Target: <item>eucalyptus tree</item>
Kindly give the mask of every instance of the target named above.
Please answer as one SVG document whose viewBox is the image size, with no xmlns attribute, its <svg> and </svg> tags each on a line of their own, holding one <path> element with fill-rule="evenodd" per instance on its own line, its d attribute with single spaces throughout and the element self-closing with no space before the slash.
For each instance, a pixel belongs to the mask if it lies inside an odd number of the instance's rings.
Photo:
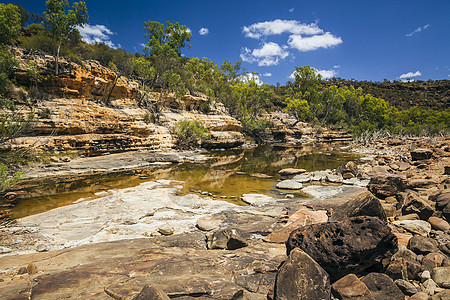
<svg viewBox="0 0 450 300">
<path fill-rule="evenodd" d="M 67 40 L 70 35 L 76 30 L 77 26 L 82 26 L 88 23 L 89 19 L 85 2 L 83 1 L 73 3 L 72 8 L 66 12 L 66 8 L 70 8 L 68 0 L 48 0 L 46 3 L 47 8 L 44 14 L 44 25 L 51 35 L 53 43 L 53 50 L 55 57 L 55 74 L 58 75 L 59 71 L 58 65 L 60 50 L 62 43 Z"/>
<path fill-rule="evenodd" d="M 181 51 L 191 39 L 192 35 L 186 26 L 167 21 L 165 25 L 155 21 L 146 21 L 144 28 L 147 31 L 145 35 L 149 42 L 144 47 L 144 52 L 147 58 L 150 62 L 153 69 L 153 78 L 150 83 L 150 87 L 154 88 L 158 83 L 161 89 L 160 95 L 162 95 L 162 90 L 173 91 L 177 93 L 181 92 L 184 87 L 179 74 L 182 64 L 182 58 Z M 144 63 L 142 60 L 140 63 Z"/>
<path fill-rule="evenodd" d="M 19 10 L 17 6 L 13 4 L 6 4 L 0 3 L 0 44 L 2 45 L 9 44 L 18 34 L 21 27 L 20 14 Z"/>
</svg>

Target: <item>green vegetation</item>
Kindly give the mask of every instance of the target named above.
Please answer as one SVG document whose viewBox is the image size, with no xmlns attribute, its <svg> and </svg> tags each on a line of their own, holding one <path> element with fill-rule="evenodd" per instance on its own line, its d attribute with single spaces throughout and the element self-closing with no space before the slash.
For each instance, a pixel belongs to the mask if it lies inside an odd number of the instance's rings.
<svg viewBox="0 0 450 300">
<path fill-rule="evenodd" d="M 197 148 L 201 146 L 202 142 L 210 138 L 209 131 L 200 121 L 196 120 L 183 120 L 176 123 L 173 129 L 174 134 L 177 136 L 177 144 L 179 148 L 186 149 L 192 149 Z"/>
<path fill-rule="evenodd" d="M 9 51 L 8 47 L 11 43 L 13 39 L 17 38 L 23 20 L 18 6 L 11 4 L 5 5 L 0 3 L 0 145 L 22 133 L 29 126 L 29 121 L 33 118 L 32 114 L 27 116 L 22 113 L 14 102 L 5 97 L 13 91 L 13 70 L 16 65 L 16 61 L 14 55 Z M 7 151 L 7 156 L 0 155 L 0 193 L 5 192 L 10 186 L 15 184 L 24 175 L 20 172 L 13 172 L 14 166 L 11 162 L 11 151 Z"/>
<path fill-rule="evenodd" d="M 298 121 L 302 120 L 323 126 L 335 127 L 348 129 L 357 135 L 367 132 L 373 132 L 381 130 L 397 134 L 436 134 L 450 131 L 450 107 L 442 111 L 437 111 L 413 107 L 407 110 L 399 110 L 384 100 L 364 93 L 362 88 L 356 89 L 352 86 L 338 87 L 332 84 L 325 87 L 320 87 L 320 76 L 310 67 L 297 67 L 295 75 L 295 82 L 289 84 L 289 91 L 292 98 L 286 96 L 287 104 L 285 111 L 293 115 Z"/>
<path fill-rule="evenodd" d="M 244 132 L 260 144 L 270 140 L 273 124 L 264 116 L 271 111 L 285 111 L 295 119 L 295 125 L 301 121 L 310 123 L 317 128 L 329 127 L 348 130 L 357 135 L 383 130 L 392 133 L 417 134 L 435 134 L 449 131 L 448 80 L 436 82 L 429 98 L 413 90 L 428 90 L 421 82 L 412 83 L 392 82 L 373 83 L 339 79 L 323 80 L 314 68 L 308 66 L 296 67 L 293 81 L 283 85 L 272 86 L 259 82 L 256 75 L 243 69 L 240 61 L 233 63 L 227 60 L 220 65 L 207 58 L 185 57 L 181 53 L 188 45 L 192 37 L 186 26 L 168 21 L 164 24 L 150 20 L 144 24 L 147 42 L 143 49 L 144 54 L 132 54 L 122 49 L 114 49 L 103 43 L 91 44 L 84 43 L 75 26 L 86 24 L 88 20 L 86 4 L 82 1 L 74 4 L 69 10 L 68 0 L 47 0 L 47 9 L 43 17 L 35 13 L 31 14 L 18 5 L 0 5 L 0 16 L 7 16 L 0 19 L 1 38 L 5 46 L 14 40 L 22 47 L 55 54 L 55 65 L 57 73 L 59 55 L 81 64 L 83 60 L 95 59 L 116 73 L 116 81 L 121 75 L 140 80 L 143 93 L 138 105 L 148 109 L 144 122 L 158 124 L 162 98 L 169 93 L 177 97 L 187 92 L 195 96 L 206 95 L 208 100 L 196 109 L 206 114 L 223 105 L 229 114 L 241 121 Z M 0 91 L 6 94 L 13 84 L 12 70 L 15 64 L 14 57 L 5 47 L 0 53 Z M 30 79 L 29 95 L 36 95 L 41 78 L 38 68 L 32 66 L 26 71 Z M 185 125 L 185 134 L 180 125 L 176 127 L 181 133 L 181 146 L 186 147 L 184 136 L 192 136 L 198 141 L 188 145 L 199 145 L 196 132 L 201 130 L 192 124 Z M 441 111 L 427 109 L 425 102 L 432 98 L 436 107 Z M 159 99 L 152 99 L 148 92 L 159 92 Z M 398 105 L 398 98 L 405 99 L 405 105 Z M 27 26 L 21 30 L 26 33 L 18 37 L 20 27 Z"/>
<path fill-rule="evenodd" d="M 45 27 L 49 32 L 53 42 L 53 51 L 55 58 L 55 74 L 58 75 L 58 63 L 60 52 L 61 44 L 68 39 L 69 36 L 76 30 L 76 26 L 85 25 L 88 21 L 88 17 L 86 5 L 84 1 L 77 2 L 72 5 L 72 9 L 66 15 L 65 9 L 70 6 L 67 0 L 48 0 L 46 3 L 47 9 L 44 13 L 44 23 Z"/>
</svg>

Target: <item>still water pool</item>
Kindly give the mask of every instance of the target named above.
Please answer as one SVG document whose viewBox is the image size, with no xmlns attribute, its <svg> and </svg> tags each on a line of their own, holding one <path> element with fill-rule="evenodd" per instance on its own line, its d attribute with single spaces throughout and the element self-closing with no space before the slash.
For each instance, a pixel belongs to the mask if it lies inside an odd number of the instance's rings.
<svg viewBox="0 0 450 300">
<path fill-rule="evenodd" d="M 200 193 L 208 193 L 216 198 L 224 198 L 239 205 L 244 205 L 239 199 L 242 194 L 251 193 L 259 193 L 281 198 L 288 191 L 281 191 L 274 188 L 279 178 L 278 171 L 285 168 L 302 168 L 309 172 L 318 170 L 333 169 L 348 161 L 358 159 L 357 155 L 324 147 L 312 147 L 290 148 L 271 146 L 262 146 L 257 148 L 220 151 L 211 151 L 206 154 L 211 157 L 206 163 L 185 163 L 173 165 L 163 168 L 154 168 L 119 174 L 101 175 L 79 178 L 67 181 L 43 181 L 41 185 L 35 189 L 35 196 L 20 200 L 13 209 L 14 219 L 46 211 L 58 207 L 71 204 L 78 201 L 95 199 L 106 194 L 108 190 L 126 188 L 136 186 L 143 182 L 162 179 L 184 181 L 183 188 L 177 193 L 184 194 L 193 192 Z M 296 192 L 295 197 L 307 197 L 300 192 Z"/>
</svg>

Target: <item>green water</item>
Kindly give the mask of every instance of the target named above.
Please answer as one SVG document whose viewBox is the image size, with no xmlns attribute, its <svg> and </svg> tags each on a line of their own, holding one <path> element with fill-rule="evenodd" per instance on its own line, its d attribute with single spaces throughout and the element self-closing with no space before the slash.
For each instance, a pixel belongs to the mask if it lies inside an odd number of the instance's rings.
<svg viewBox="0 0 450 300">
<path fill-rule="evenodd" d="M 75 180 L 71 182 L 45 182 L 34 190 L 38 196 L 20 200 L 13 210 L 14 218 L 18 218 L 46 211 L 58 207 L 71 204 L 80 200 L 91 200 L 104 195 L 108 190 L 126 188 L 136 186 L 143 182 L 161 179 L 179 180 L 184 182 L 183 188 L 177 193 L 181 194 L 207 192 L 215 198 L 221 198 L 239 205 L 243 205 L 239 198 L 242 194 L 251 193 L 260 193 L 281 198 L 287 192 L 278 190 L 275 187 L 279 178 L 278 171 L 284 168 L 301 168 L 309 171 L 333 169 L 350 160 L 359 159 L 354 154 L 325 149 L 319 150 L 315 148 L 279 148 L 271 146 L 264 146 L 251 149 L 240 150 L 214 151 L 208 153 L 211 158 L 208 162 L 199 164 L 195 163 L 186 163 L 174 165 L 167 168 L 141 170 L 127 174 L 118 174 L 86 177 Z M 292 193 L 297 197 L 307 197 L 300 192 Z"/>
</svg>

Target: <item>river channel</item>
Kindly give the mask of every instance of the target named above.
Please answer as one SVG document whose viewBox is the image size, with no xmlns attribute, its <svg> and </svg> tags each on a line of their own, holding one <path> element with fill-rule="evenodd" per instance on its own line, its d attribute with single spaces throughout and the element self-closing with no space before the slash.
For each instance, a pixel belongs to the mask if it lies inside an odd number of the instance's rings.
<svg viewBox="0 0 450 300">
<path fill-rule="evenodd" d="M 272 146 L 261 146 L 256 148 L 219 151 L 211 151 L 204 154 L 210 158 L 205 162 L 172 164 L 124 173 L 105 174 L 86 177 L 78 180 L 65 182 L 50 180 L 43 180 L 37 196 L 19 200 L 13 211 L 13 218 L 19 218 L 47 211 L 59 207 L 82 201 L 89 201 L 108 194 L 108 191 L 133 187 L 145 182 L 164 179 L 183 181 L 183 188 L 176 192 L 181 195 L 192 193 L 203 194 L 208 197 L 225 200 L 240 205 L 246 205 L 238 198 L 244 194 L 253 193 L 264 194 L 276 198 L 283 198 L 287 192 L 299 198 L 308 196 L 300 192 L 291 192 L 274 188 L 280 178 L 278 171 L 287 168 L 298 168 L 304 169 L 308 172 L 330 169 L 334 169 L 348 161 L 358 159 L 357 155 L 326 146 L 303 147 L 291 148 Z"/>
</svg>

